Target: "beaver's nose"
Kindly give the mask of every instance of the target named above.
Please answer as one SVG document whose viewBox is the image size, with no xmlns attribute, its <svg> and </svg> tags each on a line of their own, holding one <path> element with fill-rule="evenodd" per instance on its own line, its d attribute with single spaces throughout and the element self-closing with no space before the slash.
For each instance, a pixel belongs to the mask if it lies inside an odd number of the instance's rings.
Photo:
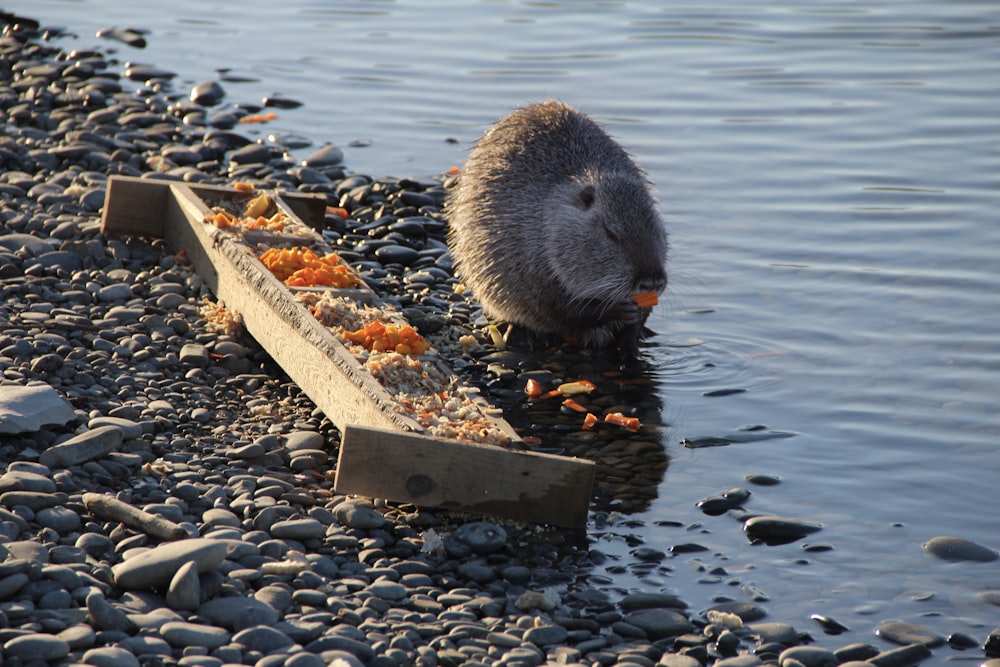
<svg viewBox="0 0 1000 667">
<path fill-rule="evenodd" d="M 635 284 L 635 292 L 639 293 L 646 292 L 662 292 L 665 288 L 667 284 L 667 275 L 664 267 L 660 267 L 650 273 L 639 276 Z"/>
</svg>

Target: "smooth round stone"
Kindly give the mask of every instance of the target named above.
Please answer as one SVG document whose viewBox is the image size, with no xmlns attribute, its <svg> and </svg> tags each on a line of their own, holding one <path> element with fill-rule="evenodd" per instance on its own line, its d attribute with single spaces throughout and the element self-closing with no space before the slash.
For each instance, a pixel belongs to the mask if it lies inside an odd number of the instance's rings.
<svg viewBox="0 0 1000 667">
<path fill-rule="evenodd" d="M 835 654 L 831 651 L 822 647 L 812 646 L 795 646 L 782 651 L 779 657 L 779 664 L 783 665 L 788 661 L 794 661 L 806 667 L 827 667 L 838 664 L 838 660 Z"/>
<path fill-rule="evenodd" d="M 230 161 L 239 164 L 257 164 L 264 163 L 271 159 L 272 153 L 270 148 L 261 144 L 252 143 L 242 147 L 233 151 L 230 155 Z"/>
<path fill-rule="evenodd" d="M 292 594 L 285 588 L 281 586 L 272 585 L 262 587 L 255 592 L 253 598 L 268 605 L 280 613 L 287 609 L 292 603 Z"/>
<path fill-rule="evenodd" d="M 681 635 L 693 630 L 693 625 L 687 617 L 675 611 L 667 609 L 645 609 L 626 614 L 623 619 L 627 623 L 642 629 L 651 640 L 656 640 Z"/>
<path fill-rule="evenodd" d="M 82 522 L 80 516 L 72 510 L 66 507 L 50 507 L 38 511 L 35 517 L 39 524 L 45 527 L 50 528 L 60 534 L 69 534 L 77 531 L 82 527 Z"/>
<path fill-rule="evenodd" d="M 325 439 L 321 434 L 313 431 L 294 431 L 285 436 L 285 447 L 287 451 L 312 450 L 323 450 L 325 445 Z"/>
<path fill-rule="evenodd" d="M 229 510 L 221 508 L 212 508 L 205 511 L 202 516 L 202 520 L 206 525 L 214 527 L 229 527 L 240 528 L 242 525 L 242 521 L 236 514 Z"/>
<path fill-rule="evenodd" d="M 298 450 L 290 453 L 292 454 L 288 466 L 297 471 L 310 470 L 327 463 L 329 459 L 329 455 L 324 450 Z"/>
<path fill-rule="evenodd" d="M 99 300 L 104 301 L 125 301 L 134 297 L 134 293 L 131 286 L 125 283 L 117 283 L 104 286 L 98 290 L 96 295 Z"/>
<path fill-rule="evenodd" d="M 374 582 L 368 587 L 367 591 L 376 597 L 387 600 L 397 601 L 405 599 L 408 595 L 406 587 L 398 583 L 385 580 L 379 580 Z"/>
<path fill-rule="evenodd" d="M 540 625 L 529 629 L 523 634 L 523 640 L 539 646 L 549 646 L 564 643 L 568 636 L 568 632 L 566 628 L 560 625 Z"/>
<path fill-rule="evenodd" d="M 414 249 L 403 246 L 395 245 L 386 245 L 376 249 L 375 254 L 376 258 L 383 264 L 400 264 L 404 266 L 408 266 L 414 262 L 418 257 L 418 252 Z"/>
<path fill-rule="evenodd" d="M 254 442 L 238 447 L 226 450 L 226 457 L 235 460 L 250 460 L 260 458 L 266 454 L 266 450 L 258 443 Z"/>
<path fill-rule="evenodd" d="M 199 572 L 203 574 L 213 569 L 226 558 L 228 548 L 226 542 L 204 538 L 195 538 L 162 544 L 114 566 L 112 572 L 118 586 L 124 590 L 147 589 L 168 584 L 176 571 L 187 561 L 195 561 Z"/>
<path fill-rule="evenodd" d="M 231 633 L 222 628 L 203 624 L 178 621 L 169 621 L 160 626 L 159 633 L 167 642 L 176 647 L 198 646 L 213 649 L 217 648 L 229 642 L 231 638 Z"/>
<path fill-rule="evenodd" d="M 92 627 L 86 623 L 78 623 L 67 628 L 58 633 L 57 637 L 67 642 L 71 650 L 77 650 L 89 648 L 96 642 L 96 633 Z"/>
<path fill-rule="evenodd" d="M 932 656 L 931 650 L 926 645 L 917 643 L 899 647 L 891 650 L 881 652 L 876 656 L 870 659 L 869 662 L 880 667 L 911 667 Z"/>
<path fill-rule="evenodd" d="M 344 155 L 341 149 L 333 145 L 327 145 L 318 149 L 302 160 L 302 166 L 316 168 L 335 166 L 342 163 Z"/>
<path fill-rule="evenodd" d="M 316 519 L 306 518 L 301 519 L 287 520 L 277 522 L 271 526 L 270 532 L 275 538 L 300 540 L 309 539 L 317 539 L 322 537 L 325 533 L 326 529 L 324 525 Z"/>
<path fill-rule="evenodd" d="M 621 601 L 620 605 L 623 610 L 632 611 L 641 609 L 660 608 L 685 609 L 689 605 L 678 597 L 672 594 L 667 593 L 645 592 L 627 594 Z"/>
<path fill-rule="evenodd" d="M 765 609 L 759 605 L 748 602 L 735 601 L 733 602 L 724 602 L 716 604 L 709 608 L 711 610 L 735 614 L 745 623 L 757 621 L 765 617 L 767 613 Z"/>
<path fill-rule="evenodd" d="M 795 518 L 772 516 L 758 516 L 745 520 L 744 525 L 744 530 L 748 538 L 752 540 L 759 540 L 769 544 L 778 544 L 787 543 L 821 530 L 822 525 L 818 523 Z"/>
<path fill-rule="evenodd" d="M 21 490 L 29 492 L 51 494 L 56 492 L 56 483 L 47 475 L 22 470 L 10 469 L 0 477 L 0 490 L 4 491 L 15 490 Z"/>
<path fill-rule="evenodd" d="M 223 87 L 217 81 L 208 81 L 197 84 L 191 89 L 189 97 L 191 101 L 198 105 L 205 106 L 213 106 L 221 102 L 225 95 Z"/>
<path fill-rule="evenodd" d="M 92 418 L 88 423 L 88 428 L 95 429 L 104 426 L 114 426 L 121 430 L 125 439 L 137 439 L 143 434 L 142 425 L 135 421 L 119 417 L 103 416 Z"/>
<path fill-rule="evenodd" d="M 267 625 L 274 626 L 278 620 L 278 612 L 271 606 L 255 599 L 240 597 L 222 597 L 212 599 L 202 604 L 198 610 L 198 615 L 205 617 L 214 624 L 231 629 L 240 629 L 257 625 Z"/>
<path fill-rule="evenodd" d="M 944 644 L 947 638 L 938 634 L 925 627 L 914 624 L 898 621 L 887 621 L 880 624 L 875 631 L 876 635 L 897 645 L 922 644 L 932 648 Z"/>
<path fill-rule="evenodd" d="M 347 500 L 337 505 L 332 512 L 339 523 L 350 528 L 361 529 L 372 529 L 381 527 L 385 522 L 385 517 L 364 500 Z"/>
<path fill-rule="evenodd" d="M 957 537 L 945 536 L 938 536 L 923 544 L 923 548 L 925 552 L 943 560 L 953 561 L 990 562 L 1000 557 L 997 551 L 969 540 Z"/>
<path fill-rule="evenodd" d="M 689 655 L 677 654 L 666 654 L 662 656 L 657 664 L 658 667 L 701 667 L 701 663 L 697 660 Z"/>
<path fill-rule="evenodd" d="M 201 585 L 196 563 L 192 561 L 188 561 L 181 566 L 171 579 L 165 598 L 168 605 L 173 609 L 191 611 L 197 609 L 201 596 Z"/>
<path fill-rule="evenodd" d="M 232 636 L 232 641 L 252 651 L 257 651 L 265 655 L 291 646 L 295 643 L 289 636 L 277 629 L 263 625 L 257 625 L 242 630 Z"/>
<path fill-rule="evenodd" d="M 5 658 L 18 658 L 25 661 L 41 660 L 46 661 L 63 660 L 70 652 L 70 647 L 67 642 L 52 635 L 39 633 L 17 636 L 7 641 L 3 646 Z"/>
<path fill-rule="evenodd" d="M 83 656 L 83 663 L 97 667 L 139 667 L 140 663 L 138 659 L 134 654 L 123 648 L 110 646 L 93 648 L 85 652 Z"/>
<path fill-rule="evenodd" d="M 103 630 L 117 630 L 128 633 L 135 631 L 135 626 L 125 613 L 116 607 L 99 592 L 94 592 L 87 596 L 86 601 L 87 610 L 97 628 Z"/>
<path fill-rule="evenodd" d="M 502 548 L 507 544 L 508 536 L 505 530 L 500 526 L 494 523 L 483 521 L 466 523 L 460 526 L 453 532 L 453 537 L 467 546 L 474 552 L 481 555 L 492 553 Z"/>
<path fill-rule="evenodd" d="M 755 623 L 745 626 L 750 633 L 759 637 L 761 643 L 778 643 L 790 646 L 799 642 L 798 634 L 794 627 L 790 624 L 777 622 L 764 622 L 762 623 Z"/>
</svg>

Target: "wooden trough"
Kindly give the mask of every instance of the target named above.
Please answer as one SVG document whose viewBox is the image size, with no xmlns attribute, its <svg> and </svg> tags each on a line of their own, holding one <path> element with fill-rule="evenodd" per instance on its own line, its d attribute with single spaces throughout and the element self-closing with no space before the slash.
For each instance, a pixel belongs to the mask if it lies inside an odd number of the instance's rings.
<svg viewBox="0 0 1000 667">
<path fill-rule="evenodd" d="M 109 181 L 102 222 L 105 235 L 162 237 L 173 250 L 182 251 L 212 292 L 229 309 L 242 315 L 244 327 L 342 432 L 335 484 L 337 492 L 573 528 L 585 526 L 594 474 L 592 461 L 518 450 L 523 444 L 510 425 L 469 386 L 455 389 L 482 407 L 481 412 L 513 448 L 429 436 L 426 428 L 400 408 L 392 394 L 375 379 L 333 332 L 295 299 L 294 294 L 261 263 L 248 239 L 204 222 L 212 212 L 208 202 L 247 197 L 247 193 L 231 188 L 114 175 Z M 325 215 L 326 197 L 287 191 L 274 196 L 278 208 L 301 225 L 319 227 Z M 377 303 L 377 296 L 365 287 L 330 291 L 360 303 Z"/>
</svg>

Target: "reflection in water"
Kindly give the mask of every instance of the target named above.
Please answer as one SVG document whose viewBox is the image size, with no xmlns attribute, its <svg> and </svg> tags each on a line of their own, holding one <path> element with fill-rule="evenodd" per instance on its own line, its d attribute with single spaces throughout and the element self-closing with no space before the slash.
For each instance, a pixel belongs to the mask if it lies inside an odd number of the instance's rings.
<svg viewBox="0 0 1000 667">
<path fill-rule="evenodd" d="M 564 346 L 540 351 L 506 351 L 493 358 L 517 365 L 519 374 L 499 391 L 497 386 L 492 387 L 494 399 L 506 397 L 505 416 L 536 450 L 596 461 L 593 510 L 600 512 L 614 511 L 629 514 L 648 510 L 655 499 L 669 463 L 665 442 L 665 424 L 660 423 L 663 408 L 660 373 L 646 355 L 623 371 L 618 369 L 617 359 L 605 353 Z M 573 403 L 566 404 L 566 396 L 543 396 L 561 383 L 587 379 L 597 387 L 591 392 L 571 395 Z M 637 432 L 604 420 L 605 415 L 613 413 L 638 418 L 641 426 Z M 523 389 L 529 376 L 542 384 L 543 397 L 527 401 Z M 583 427 L 588 412 L 597 417 L 598 421 L 590 430 Z"/>
</svg>

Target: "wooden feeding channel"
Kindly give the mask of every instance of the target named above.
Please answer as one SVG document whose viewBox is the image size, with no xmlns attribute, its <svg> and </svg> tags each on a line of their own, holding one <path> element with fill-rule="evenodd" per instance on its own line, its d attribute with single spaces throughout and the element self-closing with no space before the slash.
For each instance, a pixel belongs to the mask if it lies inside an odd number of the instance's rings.
<svg viewBox="0 0 1000 667">
<path fill-rule="evenodd" d="M 115 176 L 109 182 L 102 223 L 105 234 L 162 237 L 173 250 L 182 252 L 219 300 L 242 317 L 244 327 L 342 432 L 335 484 L 337 492 L 575 528 L 585 525 L 594 474 L 592 461 L 526 451 L 514 429 L 473 388 L 462 385 L 433 350 L 364 348 L 355 330 L 366 318 L 365 331 L 391 325 L 412 332 L 400 314 L 384 305 L 347 266 L 340 266 L 353 277 L 348 287 L 290 287 L 260 261 L 267 249 L 311 249 L 315 256 L 326 257 L 332 250 L 309 223 L 319 227 L 326 212 L 326 197 L 299 193 L 270 194 L 252 205 L 262 209 L 265 201 L 272 220 L 281 220 L 280 230 L 209 222 L 219 211 L 246 208 L 261 194 L 234 188 Z M 428 400 L 446 413 L 440 419 L 428 414 Z"/>
</svg>

